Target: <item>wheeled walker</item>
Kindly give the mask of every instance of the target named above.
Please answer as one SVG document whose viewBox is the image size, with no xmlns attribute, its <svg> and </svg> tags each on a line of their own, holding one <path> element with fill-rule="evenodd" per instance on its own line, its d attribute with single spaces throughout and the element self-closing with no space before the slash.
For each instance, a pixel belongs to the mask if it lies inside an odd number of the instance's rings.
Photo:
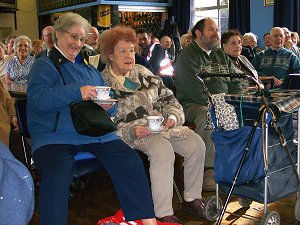
<svg viewBox="0 0 300 225">
<path fill-rule="evenodd" d="M 248 112 L 248 123 L 253 125 L 240 158 L 237 168 L 233 172 L 232 183 L 217 182 L 216 192 L 216 196 L 210 196 L 206 201 L 203 213 L 205 218 L 210 221 L 214 221 L 218 218 L 217 224 L 221 224 L 222 219 L 232 194 L 238 196 L 240 205 L 246 207 L 250 205 L 252 201 L 264 203 L 264 215 L 260 224 L 280 224 L 280 215 L 275 211 L 268 211 L 267 204 L 288 196 L 293 193 L 299 192 L 299 165 L 297 170 L 294 164 L 299 160 L 299 156 L 293 143 L 293 139 L 294 135 L 292 126 L 289 125 L 292 123 L 292 116 L 289 114 L 281 114 L 276 106 L 268 103 L 268 101 L 264 96 L 259 84 L 256 84 L 263 103 L 250 105 L 245 111 Z M 255 132 L 260 126 L 264 134 L 262 142 L 263 148 L 263 156 L 265 176 L 261 178 L 242 183 L 238 183 L 239 177 L 243 177 L 243 170 L 246 158 L 250 150 L 252 139 Z M 214 102 L 212 102 L 212 96 L 209 92 L 202 78 L 206 76 L 231 76 L 246 77 L 246 75 L 203 74 L 199 74 L 195 76 L 202 84 L 205 93 L 206 93 L 211 106 L 214 107 Z M 300 218 L 300 201 L 298 197 L 295 207 L 295 216 L 298 221 Z M 219 190 L 228 194 L 223 207 L 222 202 L 219 196 Z M 215 163 L 215 171 L 219 165 Z M 257 114 L 256 118 L 253 118 L 253 114 Z M 241 110 L 236 110 L 238 115 Z M 216 150 L 216 155 L 219 153 Z"/>
</svg>

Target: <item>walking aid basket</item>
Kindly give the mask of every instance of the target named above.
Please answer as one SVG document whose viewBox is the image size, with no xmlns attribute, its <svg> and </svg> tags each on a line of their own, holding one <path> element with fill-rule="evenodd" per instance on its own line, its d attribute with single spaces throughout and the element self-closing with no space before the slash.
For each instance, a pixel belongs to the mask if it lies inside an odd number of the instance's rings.
<svg viewBox="0 0 300 225">
<path fill-rule="evenodd" d="M 280 225 L 280 215 L 275 211 L 268 211 L 267 204 L 288 196 L 293 193 L 298 192 L 299 188 L 299 176 L 296 167 L 297 150 L 293 143 L 294 133 L 292 125 L 292 115 L 288 113 L 281 113 L 278 107 L 269 103 L 265 96 L 263 87 L 253 78 L 244 74 L 216 74 L 202 73 L 195 76 L 202 85 L 204 92 L 207 96 L 210 107 L 211 118 L 215 128 L 211 136 L 215 146 L 215 165 L 214 165 L 216 185 L 216 196 L 211 196 L 207 198 L 203 213 L 204 217 L 211 222 L 218 219 L 217 224 L 221 224 L 225 212 L 232 195 L 239 196 L 238 201 L 242 207 L 248 207 L 253 201 L 264 203 L 264 215 L 261 221 L 262 225 L 272 224 L 275 225 Z M 245 127 L 241 127 L 231 131 L 224 131 L 219 126 L 215 110 L 216 105 L 213 101 L 213 96 L 205 85 L 204 78 L 213 76 L 224 77 L 250 79 L 256 84 L 258 90 L 257 94 L 261 97 L 262 103 L 249 105 L 242 109 L 235 109 L 236 113 L 239 119 L 243 110 L 244 118 L 248 117 L 247 123 Z M 295 218 L 300 221 L 300 199 L 298 199 L 295 208 Z M 221 192 L 228 193 L 223 208 L 222 202 L 219 196 L 219 188 Z M 231 156 L 235 156 L 235 163 L 226 164 L 226 160 L 230 160 Z M 239 141 L 236 141 L 241 148 L 239 150 L 236 143 L 227 144 L 235 138 Z M 230 182 L 228 182 L 231 173 L 232 175 Z M 239 135 L 238 137 L 234 137 L 234 135 Z M 255 119 L 252 115 L 256 115 Z"/>
</svg>

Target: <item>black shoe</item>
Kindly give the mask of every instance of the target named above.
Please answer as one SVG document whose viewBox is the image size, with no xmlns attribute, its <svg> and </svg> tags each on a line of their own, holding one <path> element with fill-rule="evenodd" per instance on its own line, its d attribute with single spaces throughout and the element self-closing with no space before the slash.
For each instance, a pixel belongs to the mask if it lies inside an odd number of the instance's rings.
<svg viewBox="0 0 300 225">
<path fill-rule="evenodd" d="M 200 216 L 202 217 L 203 215 L 204 201 L 203 197 L 202 199 L 196 199 L 190 202 L 184 201 L 183 204 L 183 209 L 188 212 L 195 215 Z"/>
<path fill-rule="evenodd" d="M 174 223 L 181 224 L 181 223 L 178 218 L 174 215 L 168 215 L 170 216 L 166 216 L 161 218 L 157 218 L 159 221 L 165 223 L 165 222 L 168 223 Z"/>
</svg>

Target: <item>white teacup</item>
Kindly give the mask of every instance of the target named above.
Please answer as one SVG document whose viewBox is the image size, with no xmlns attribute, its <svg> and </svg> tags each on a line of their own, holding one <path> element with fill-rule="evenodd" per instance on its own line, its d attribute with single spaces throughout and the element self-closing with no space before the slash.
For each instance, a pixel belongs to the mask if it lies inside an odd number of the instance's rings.
<svg viewBox="0 0 300 225">
<path fill-rule="evenodd" d="M 107 100 L 111 97 L 109 95 L 111 87 L 105 86 L 96 86 L 97 97 L 95 98 L 98 100 Z"/>
<path fill-rule="evenodd" d="M 147 119 L 148 119 L 149 129 L 155 131 L 155 130 L 159 130 L 161 127 L 161 125 L 164 120 L 165 119 L 161 116 L 148 116 Z"/>
</svg>

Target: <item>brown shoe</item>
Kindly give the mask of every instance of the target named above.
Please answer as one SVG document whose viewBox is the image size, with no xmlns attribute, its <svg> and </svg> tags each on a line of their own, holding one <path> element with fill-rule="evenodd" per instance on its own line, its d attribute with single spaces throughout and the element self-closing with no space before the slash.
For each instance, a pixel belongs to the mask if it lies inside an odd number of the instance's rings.
<svg viewBox="0 0 300 225">
<path fill-rule="evenodd" d="M 196 199 L 190 202 L 184 201 L 183 204 L 183 209 L 188 212 L 195 215 L 200 216 L 202 217 L 203 215 L 204 201 L 203 197 L 202 199 Z"/>
<path fill-rule="evenodd" d="M 174 223 L 181 224 L 181 223 L 178 218 L 174 215 L 168 215 L 170 216 L 166 216 L 161 218 L 157 218 L 159 221 L 165 223 L 165 222 L 168 223 Z"/>
<path fill-rule="evenodd" d="M 203 191 L 215 191 L 216 189 L 216 184 L 214 178 L 214 170 L 212 169 L 207 169 L 209 170 L 205 170 L 203 180 L 203 188 L 202 186 Z"/>
</svg>

